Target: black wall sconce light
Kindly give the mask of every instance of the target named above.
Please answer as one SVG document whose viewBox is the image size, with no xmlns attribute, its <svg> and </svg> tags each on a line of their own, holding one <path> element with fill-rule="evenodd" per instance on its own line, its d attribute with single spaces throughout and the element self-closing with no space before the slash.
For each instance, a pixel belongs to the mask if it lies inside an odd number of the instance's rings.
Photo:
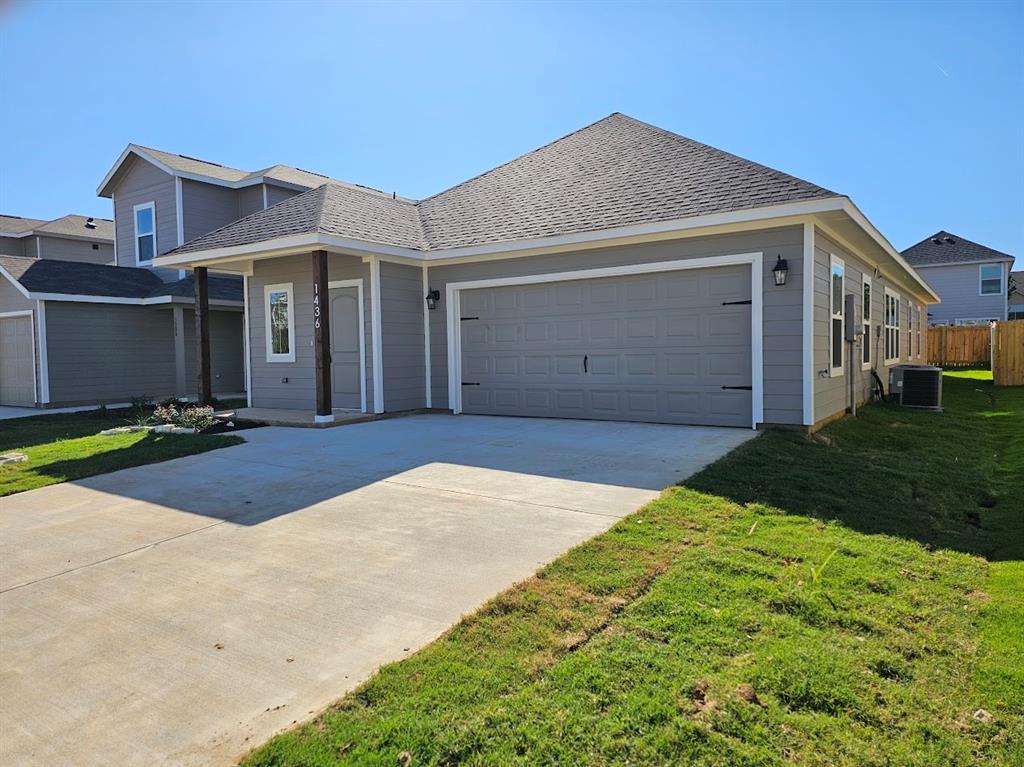
<svg viewBox="0 0 1024 767">
<path fill-rule="evenodd" d="M 775 286 L 783 286 L 786 284 L 788 273 L 788 262 L 780 256 L 778 256 L 777 261 L 772 270 Z"/>
<path fill-rule="evenodd" d="M 440 299 L 440 293 L 437 289 L 428 291 L 425 297 L 428 309 L 432 310 L 436 309 L 437 304 Z"/>
</svg>

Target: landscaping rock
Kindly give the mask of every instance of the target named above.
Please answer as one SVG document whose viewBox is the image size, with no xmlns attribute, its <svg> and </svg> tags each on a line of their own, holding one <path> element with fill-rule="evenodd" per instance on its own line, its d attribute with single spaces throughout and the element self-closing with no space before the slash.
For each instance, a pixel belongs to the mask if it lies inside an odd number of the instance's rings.
<svg viewBox="0 0 1024 767">
<path fill-rule="evenodd" d="M 196 434 L 196 429 L 191 427 L 173 427 L 169 433 L 176 434 Z"/>
<path fill-rule="evenodd" d="M 155 433 L 171 433 L 174 428 L 172 424 L 161 424 L 154 426 L 150 427 L 151 431 Z"/>
<path fill-rule="evenodd" d="M 115 427 L 110 429 L 102 430 L 99 434 L 105 436 L 128 433 L 132 431 L 132 427 Z"/>
<path fill-rule="evenodd" d="M 9 453 L 0 455 L 0 465 L 27 461 L 27 457 L 25 454 L 17 453 Z"/>
</svg>

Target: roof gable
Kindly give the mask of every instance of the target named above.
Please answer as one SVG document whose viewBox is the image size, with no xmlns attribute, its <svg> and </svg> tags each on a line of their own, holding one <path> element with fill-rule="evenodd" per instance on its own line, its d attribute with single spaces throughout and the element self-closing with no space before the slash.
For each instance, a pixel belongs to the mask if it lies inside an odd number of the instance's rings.
<svg viewBox="0 0 1024 767">
<path fill-rule="evenodd" d="M 593 231 L 837 196 L 835 192 L 623 115 L 615 114 L 418 203 L 333 182 L 198 238 L 173 252 L 181 253 L 243 245 L 295 234 L 325 233 L 373 243 L 427 251 Z"/>
<path fill-rule="evenodd" d="M 985 261 L 1013 261 L 1014 257 L 942 230 L 903 251 L 901 255 L 914 267 L 944 265 L 963 263 L 975 263 Z"/>
</svg>

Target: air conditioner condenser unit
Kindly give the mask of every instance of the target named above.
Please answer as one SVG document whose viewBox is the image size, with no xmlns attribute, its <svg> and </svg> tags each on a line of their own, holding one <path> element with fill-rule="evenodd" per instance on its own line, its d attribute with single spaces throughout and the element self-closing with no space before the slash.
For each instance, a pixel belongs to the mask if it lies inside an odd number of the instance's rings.
<svg viewBox="0 0 1024 767">
<path fill-rule="evenodd" d="M 934 366 L 920 365 L 900 365 L 889 370 L 889 399 L 903 406 L 937 411 L 941 411 L 942 369 Z"/>
</svg>

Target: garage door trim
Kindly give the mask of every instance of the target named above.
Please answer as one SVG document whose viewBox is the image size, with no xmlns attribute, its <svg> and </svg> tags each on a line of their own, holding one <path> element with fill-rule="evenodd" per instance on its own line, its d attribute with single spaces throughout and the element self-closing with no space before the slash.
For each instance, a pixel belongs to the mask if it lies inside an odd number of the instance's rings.
<svg viewBox="0 0 1024 767">
<path fill-rule="evenodd" d="M 34 313 L 30 310 L 21 310 L 10 312 L 0 312 L 0 320 L 8 318 L 12 318 L 28 316 L 30 323 L 30 334 L 32 342 L 32 369 L 33 391 L 33 400 L 38 403 L 38 386 L 36 364 L 38 357 L 38 347 L 36 341 L 36 325 Z"/>
<path fill-rule="evenodd" d="M 751 360 L 752 382 L 752 429 L 763 421 L 763 337 L 762 332 L 763 252 L 746 253 L 577 270 L 572 271 L 448 283 L 446 287 L 446 308 L 448 353 L 448 383 L 449 405 L 455 415 L 462 412 L 462 357 L 460 292 L 465 290 L 633 275 L 747 264 L 751 267 Z"/>
</svg>

